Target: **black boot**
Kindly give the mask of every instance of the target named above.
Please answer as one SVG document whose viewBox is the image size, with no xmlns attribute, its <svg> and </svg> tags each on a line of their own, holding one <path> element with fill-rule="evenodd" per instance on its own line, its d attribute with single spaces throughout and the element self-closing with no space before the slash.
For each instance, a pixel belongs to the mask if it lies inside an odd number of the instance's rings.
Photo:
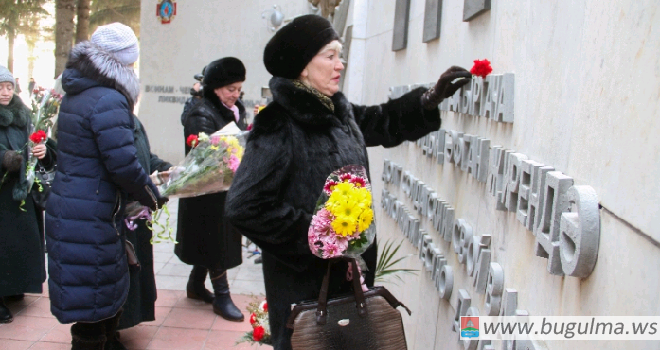
<svg viewBox="0 0 660 350">
<path fill-rule="evenodd" d="M 230 295 L 227 275 L 226 271 L 220 270 L 210 270 L 211 280 L 214 290 L 215 297 L 213 303 L 213 311 L 218 315 L 229 321 L 240 322 L 244 321 L 244 316 L 238 308 L 233 302 Z"/>
<path fill-rule="evenodd" d="M 106 338 L 104 321 L 93 323 L 76 323 L 71 326 L 72 342 L 72 350 L 103 350 L 106 342 Z"/>
<path fill-rule="evenodd" d="M 123 312 L 123 309 L 120 309 L 116 316 L 107 320 L 103 321 L 105 324 L 105 333 L 107 341 L 105 345 L 104 350 L 128 350 L 119 340 L 119 332 L 116 330 Z"/>
<path fill-rule="evenodd" d="M 205 288 L 205 282 L 207 274 L 207 270 L 204 266 L 194 265 L 189 277 L 187 285 L 187 298 L 204 301 L 206 303 L 213 303 L 214 295 L 209 290 Z"/>
<path fill-rule="evenodd" d="M 10 323 L 13 321 L 13 317 L 8 307 L 4 304 L 3 299 L 4 298 L 0 297 L 0 324 L 5 323 Z"/>
</svg>

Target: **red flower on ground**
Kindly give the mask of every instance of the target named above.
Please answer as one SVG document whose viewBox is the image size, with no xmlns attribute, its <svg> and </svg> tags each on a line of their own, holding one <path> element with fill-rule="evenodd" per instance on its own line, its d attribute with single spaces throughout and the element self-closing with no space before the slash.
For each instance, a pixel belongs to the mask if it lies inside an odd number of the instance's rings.
<svg viewBox="0 0 660 350">
<path fill-rule="evenodd" d="M 46 140 L 47 137 L 45 132 L 42 129 L 31 134 L 30 137 L 29 137 L 32 142 L 36 144 L 41 143 L 41 142 Z"/>
<path fill-rule="evenodd" d="M 257 322 L 257 318 L 255 313 L 252 313 L 249 320 L 250 324 L 255 324 Z"/>
<path fill-rule="evenodd" d="M 196 135 L 189 135 L 186 140 L 186 144 L 190 147 L 194 148 L 195 147 L 199 144 L 198 136 Z"/>
<path fill-rule="evenodd" d="M 482 60 L 476 60 L 474 61 L 474 65 L 470 71 L 473 75 L 478 76 L 484 78 L 492 72 L 491 62 L 486 59 Z"/>
<path fill-rule="evenodd" d="M 251 131 L 253 126 L 252 122 L 251 124 L 248 125 L 246 130 L 249 131 Z"/>
<path fill-rule="evenodd" d="M 259 327 L 255 327 L 253 331 L 253 340 L 256 341 L 261 341 L 265 334 L 265 331 L 263 327 L 261 326 L 257 326 Z"/>
</svg>

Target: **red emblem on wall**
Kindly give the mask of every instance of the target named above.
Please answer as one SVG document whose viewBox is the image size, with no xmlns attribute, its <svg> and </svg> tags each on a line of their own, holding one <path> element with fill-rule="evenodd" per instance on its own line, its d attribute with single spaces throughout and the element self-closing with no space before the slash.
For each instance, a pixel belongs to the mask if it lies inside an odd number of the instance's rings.
<svg viewBox="0 0 660 350">
<path fill-rule="evenodd" d="M 157 15 L 160 19 L 162 24 L 169 24 L 176 14 L 176 6 L 177 8 L 176 0 L 158 0 L 157 9 Z"/>
</svg>

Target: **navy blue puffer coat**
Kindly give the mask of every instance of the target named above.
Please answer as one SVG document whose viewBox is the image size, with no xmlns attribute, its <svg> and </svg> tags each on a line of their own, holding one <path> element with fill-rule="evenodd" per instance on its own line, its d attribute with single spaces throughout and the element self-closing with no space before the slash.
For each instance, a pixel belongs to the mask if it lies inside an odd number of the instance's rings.
<svg viewBox="0 0 660 350">
<path fill-rule="evenodd" d="M 127 195 L 154 209 L 157 205 L 157 190 L 138 161 L 134 144 L 132 108 L 139 91 L 137 79 L 130 69 L 122 65 L 111 55 L 87 41 L 73 48 L 61 81 L 66 94 L 63 99 L 58 120 L 58 168 L 46 210 L 46 226 L 48 255 L 49 289 L 52 312 L 61 323 L 82 322 L 97 322 L 114 316 L 126 300 L 129 287 L 129 276 L 122 229 L 122 219 Z"/>
</svg>

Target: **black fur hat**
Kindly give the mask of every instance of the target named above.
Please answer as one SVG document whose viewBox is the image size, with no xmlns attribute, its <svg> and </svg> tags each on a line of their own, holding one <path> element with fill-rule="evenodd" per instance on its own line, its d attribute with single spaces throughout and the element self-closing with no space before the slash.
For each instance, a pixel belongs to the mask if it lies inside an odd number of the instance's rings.
<svg viewBox="0 0 660 350">
<path fill-rule="evenodd" d="M 229 85 L 236 82 L 241 82 L 246 80 L 246 70 L 243 64 L 239 59 L 232 57 L 226 57 L 209 63 L 205 68 L 204 73 L 203 84 L 208 91 L 211 91 L 217 88 Z"/>
<path fill-rule="evenodd" d="M 296 18 L 290 23 L 278 30 L 277 32 L 265 47 L 263 60 L 266 68 L 273 76 L 291 79 L 298 78 L 304 69 L 317 53 L 321 49 L 326 45 L 335 40 L 339 40 L 339 36 L 332 26 L 330 22 L 324 18 L 316 15 L 305 15 Z"/>
</svg>

